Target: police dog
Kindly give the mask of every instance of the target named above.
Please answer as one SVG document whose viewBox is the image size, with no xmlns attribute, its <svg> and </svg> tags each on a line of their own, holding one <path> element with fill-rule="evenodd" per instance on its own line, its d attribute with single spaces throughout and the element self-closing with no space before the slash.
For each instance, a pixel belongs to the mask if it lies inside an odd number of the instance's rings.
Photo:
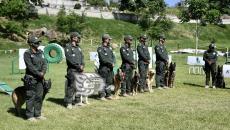
<svg viewBox="0 0 230 130">
<path fill-rule="evenodd" d="M 133 96 L 136 95 L 137 95 L 137 92 L 139 87 L 139 83 L 140 75 L 136 72 L 138 71 L 135 71 L 131 81 L 131 91 Z"/>
<path fill-rule="evenodd" d="M 219 66 L 219 64 L 217 68 L 216 81 L 216 87 L 221 88 L 225 88 L 225 83 L 222 70 L 223 70 L 223 66 Z"/>
<path fill-rule="evenodd" d="M 20 86 L 16 88 L 15 88 L 12 94 L 12 101 L 15 107 L 16 113 L 16 115 L 21 116 L 21 108 L 24 103 L 25 103 L 26 97 L 26 87 L 24 86 Z M 43 96 L 42 98 L 44 101 L 44 99 L 46 95 L 49 91 L 51 87 L 51 79 L 47 80 L 44 80 L 43 86 L 44 86 Z"/>
<path fill-rule="evenodd" d="M 169 68 L 169 74 L 168 87 L 174 88 L 172 87 L 174 87 L 174 83 L 176 74 L 176 62 L 172 63 L 171 61 Z"/>
<path fill-rule="evenodd" d="M 121 82 L 124 81 L 125 75 L 124 71 L 123 73 L 120 67 L 119 69 L 118 67 L 117 72 L 117 73 L 114 77 L 114 95 L 116 100 L 118 97 L 118 93 L 121 86 Z"/>
<path fill-rule="evenodd" d="M 151 69 L 150 71 L 149 69 L 147 76 L 148 74 L 147 79 L 147 85 L 149 92 L 153 92 L 153 89 L 152 88 L 154 84 L 154 81 L 155 77 L 154 79 L 155 75 L 155 71 Z"/>
<path fill-rule="evenodd" d="M 169 67 L 166 68 L 165 77 L 165 85 L 168 87 L 173 88 L 174 87 L 174 83 L 176 72 L 176 63 L 175 62 L 173 63 L 171 62 L 169 66 Z"/>
</svg>

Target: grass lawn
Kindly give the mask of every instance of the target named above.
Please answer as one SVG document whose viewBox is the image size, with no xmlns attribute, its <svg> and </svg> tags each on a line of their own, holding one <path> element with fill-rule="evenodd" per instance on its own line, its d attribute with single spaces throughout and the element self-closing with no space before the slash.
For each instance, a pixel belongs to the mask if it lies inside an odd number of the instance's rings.
<svg viewBox="0 0 230 130">
<path fill-rule="evenodd" d="M 124 98 L 120 98 L 120 100 L 116 100 L 104 102 L 91 98 L 90 99 L 90 105 L 81 107 L 71 110 L 67 110 L 63 105 L 64 89 L 64 85 L 66 70 L 65 62 L 58 64 L 51 64 L 49 71 L 46 76 L 46 78 L 51 78 L 53 82 L 53 85 L 51 90 L 44 101 L 42 113 L 48 118 L 46 121 L 41 121 L 34 123 L 29 122 L 20 117 L 16 117 L 14 114 L 13 104 L 11 101 L 11 97 L 1 92 L 0 97 L 1 102 L 0 109 L 0 130 L 45 130 L 47 129 L 54 130 L 98 129 L 112 129 L 116 130 L 123 129 L 147 129 L 151 130 L 155 129 L 160 130 L 172 129 L 179 130 L 183 130 L 187 129 L 196 130 L 200 129 L 205 130 L 229 130 L 230 126 L 229 121 L 230 123 L 230 79 L 225 79 L 227 85 L 227 89 L 204 89 L 204 75 L 189 75 L 186 63 L 186 59 L 188 55 L 173 54 L 173 60 L 177 62 L 176 83 L 176 88 L 164 90 L 156 90 L 155 88 L 153 93 L 138 94 L 137 96 Z M 24 74 L 11 75 L 11 61 L 17 54 L 5 55 L 7 54 L 0 54 L 0 81 L 4 81 L 14 88 L 17 86 L 22 85 L 20 78 L 24 76 Z M 89 56 L 85 52 L 86 68 L 87 73 L 93 71 L 92 63 L 89 60 Z M 83 45 L 83 51 L 88 52 L 96 49 L 95 46 L 91 46 Z M 219 64 L 224 64 L 224 58 L 219 58 Z"/>
<path fill-rule="evenodd" d="M 90 105 L 71 110 L 67 110 L 63 105 L 64 89 L 64 85 L 66 70 L 66 64 L 64 61 L 59 64 L 50 64 L 46 79 L 51 78 L 53 82 L 52 89 L 45 99 L 42 112 L 49 120 L 34 123 L 29 122 L 20 117 L 16 117 L 14 114 L 13 104 L 10 96 L 0 91 L 0 130 L 57 130 L 98 129 L 113 130 L 128 129 L 137 130 L 141 129 L 158 130 L 165 130 L 169 129 L 182 130 L 229 130 L 230 128 L 230 79 L 224 79 L 227 85 L 227 89 L 204 89 L 204 75 L 192 75 L 188 74 L 188 65 L 186 65 L 186 59 L 188 55 L 184 54 L 173 54 L 173 59 L 177 64 L 176 80 L 175 81 L 176 87 L 172 89 L 162 90 L 158 90 L 154 89 L 154 93 L 149 93 L 139 94 L 133 97 L 121 98 L 117 100 L 102 102 L 90 97 Z M 89 61 L 89 51 L 95 51 L 100 41 L 100 35 L 105 32 L 110 33 L 113 37 L 113 43 L 119 44 L 123 42 L 122 35 L 130 33 L 134 36 L 139 36 L 140 28 L 136 25 L 125 22 L 110 20 L 104 20 L 93 18 L 87 18 L 88 32 L 88 39 L 83 39 L 82 49 L 85 56 L 86 67 L 85 72 L 93 72 L 93 63 Z M 194 31 L 194 24 L 175 24 L 175 27 L 171 30 L 167 36 L 167 46 L 168 50 L 175 50 L 179 48 L 195 48 Z M 209 25 L 206 27 L 201 27 L 199 44 L 199 48 L 206 49 L 209 44 L 209 39 L 213 37 L 217 39 L 217 49 L 226 50 L 226 47 L 230 47 L 229 41 L 230 33 L 230 24 L 225 28 Z M 23 83 L 19 80 L 25 75 L 22 73 L 11 75 L 11 63 L 14 58 L 17 57 L 17 53 L 9 54 L 4 54 L 1 50 L 0 55 L 0 82 L 5 82 L 15 88 Z M 28 21 L 29 28 L 40 28 L 44 26 L 51 28 L 55 28 L 56 17 L 41 16 L 41 19 Z M 0 50 L 9 49 L 16 49 L 28 46 L 24 43 L 16 43 L 0 38 Z M 223 64 L 225 60 L 222 56 L 218 60 L 218 64 Z M 120 62 L 119 51 L 117 48 L 117 57 L 118 65 Z M 90 38 L 97 39 L 90 45 Z"/>
</svg>

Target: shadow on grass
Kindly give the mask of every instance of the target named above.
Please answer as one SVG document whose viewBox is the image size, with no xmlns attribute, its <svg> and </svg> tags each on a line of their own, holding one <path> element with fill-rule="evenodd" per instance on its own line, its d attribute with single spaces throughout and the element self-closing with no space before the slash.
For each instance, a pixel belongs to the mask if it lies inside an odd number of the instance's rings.
<svg viewBox="0 0 230 130">
<path fill-rule="evenodd" d="M 195 87 L 204 87 L 204 86 L 192 83 L 185 83 L 185 82 L 182 84 L 187 85 Z"/>
<path fill-rule="evenodd" d="M 20 112 L 20 114 L 18 114 L 16 113 L 16 109 L 12 107 L 8 109 L 7 112 L 14 116 L 18 117 L 19 118 L 26 119 L 26 114 L 25 116 L 26 111 L 27 110 L 22 108 Z"/>
<path fill-rule="evenodd" d="M 5 92 L 2 92 L 1 90 L 0 95 L 10 95 Z"/>
<path fill-rule="evenodd" d="M 46 100 L 61 106 L 65 107 L 64 99 L 62 98 L 54 98 L 50 97 L 47 99 Z"/>
<path fill-rule="evenodd" d="M 184 83 L 182 84 L 187 85 L 197 87 L 203 87 L 204 89 L 204 86 L 192 83 Z M 223 88 L 217 87 L 219 89 L 230 89 L 230 88 L 226 88 L 228 87 Z"/>
<path fill-rule="evenodd" d="M 98 95 L 90 95 L 89 98 L 96 99 L 100 98 L 99 97 Z"/>
</svg>

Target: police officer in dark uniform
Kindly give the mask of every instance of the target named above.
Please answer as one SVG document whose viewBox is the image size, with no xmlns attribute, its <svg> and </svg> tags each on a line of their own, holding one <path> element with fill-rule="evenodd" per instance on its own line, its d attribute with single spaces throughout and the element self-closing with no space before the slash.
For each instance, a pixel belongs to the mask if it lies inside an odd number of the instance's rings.
<svg viewBox="0 0 230 130">
<path fill-rule="evenodd" d="M 125 41 L 124 45 L 120 48 L 120 53 L 122 61 L 122 65 L 121 66 L 122 72 L 126 73 L 125 74 L 125 78 L 123 82 L 122 80 L 121 87 L 121 96 L 127 97 L 128 96 L 129 96 L 131 89 L 131 81 L 133 74 L 133 70 L 135 67 L 133 53 L 132 47 L 131 49 L 132 39 L 133 39 L 131 35 L 128 35 L 124 37 L 124 41 Z"/>
<path fill-rule="evenodd" d="M 26 67 L 26 72 L 24 78 L 24 84 L 26 88 L 26 116 L 29 121 L 35 121 L 39 119 L 46 119 L 45 117 L 41 115 L 41 113 L 43 98 L 42 100 L 43 94 L 43 86 L 44 78 L 47 68 L 47 62 L 44 57 L 43 52 L 42 50 L 38 49 L 39 46 L 41 42 L 38 38 L 32 35 L 30 35 L 27 41 L 30 47 L 24 54 L 24 59 Z"/>
<path fill-rule="evenodd" d="M 159 38 L 159 43 L 155 46 L 156 62 L 156 76 L 155 78 L 156 82 L 156 86 L 158 89 L 167 88 L 165 85 L 165 70 L 168 64 L 168 54 L 166 48 L 164 44 L 165 44 L 165 39 L 166 39 L 164 35 L 160 35 Z"/>
<path fill-rule="evenodd" d="M 112 38 L 111 38 L 109 34 L 104 34 L 102 37 L 102 45 L 98 47 L 97 52 L 98 52 L 99 62 L 100 63 L 98 73 L 99 71 L 100 76 L 105 79 L 105 82 L 106 84 L 103 89 L 99 91 L 99 99 L 102 100 L 106 100 L 106 98 L 110 100 L 112 99 L 111 92 L 110 84 L 111 86 L 113 83 L 114 74 L 113 73 L 113 69 L 115 62 L 115 57 L 113 53 L 112 48 L 110 46 L 110 42 Z"/>
<path fill-rule="evenodd" d="M 148 38 L 147 37 L 146 35 L 141 35 L 139 39 L 140 43 L 137 47 L 138 57 L 139 57 L 138 62 L 138 68 L 140 76 L 140 92 L 148 91 L 147 86 L 146 80 L 147 78 L 147 73 L 150 61 L 150 55 L 148 49 L 147 43 L 146 43 Z"/>
<path fill-rule="evenodd" d="M 215 79 L 216 71 L 216 64 L 218 56 L 218 54 L 215 50 L 216 46 L 213 40 L 209 46 L 209 49 L 208 50 L 204 52 L 203 57 L 204 62 L 205 60 L 204 72 L 205 70 L 206 77 L 205 88 L 209 88 L 210 74 L 211 71 L 212 81 L 212 87 L 215 88 L 217 87 L 215 87 L 216 77 Z"/>
<path fill-rule="evenodd" d="M 66 76 L 68 81 L 67 88 L 66 96 L 66 100 L 65 101 L 68 109 L 72 109 L 72 105 L 79 103 L 80 99 L 80 95 L 76 95 L 75 100 L 73 100 L 73 97 L 76 92 L 76 87 L 74 83 L 75 79 L 75 75 L 79 74 L 77 73 L 82 73 L 84 69 L 84 56 L 81 49 L 79 45 L 81 37 L 79 33 L 77 32 L 71 32 L 70 35 L 70 43 L 67 44 L 65 48 L 65 53 L 67 66 L 67 76 Z"/>
</svg>

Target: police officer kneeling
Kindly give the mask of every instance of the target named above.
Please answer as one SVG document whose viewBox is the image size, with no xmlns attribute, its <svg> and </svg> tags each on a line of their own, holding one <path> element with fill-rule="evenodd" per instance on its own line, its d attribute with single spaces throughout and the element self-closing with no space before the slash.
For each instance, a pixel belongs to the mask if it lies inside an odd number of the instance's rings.
<svg viewBox="0 0 230 130">
<path fill-rule="evenodd" d="M 206 77 L 205 88 L 209 88 L 210 74 L 211 71 L 212 81 L 212 87 L 215 88 L 216 79 L 215 75 L 216 77 L 216 64 L 218 56 L 218 54 L 215 50 L 216 46 L 214 42 L 213 40 L 209 46 L 209 49 L 208 50 L 204 52 L 203 59 L 205 61 L 204 72 L 205 70 Z"/>
<path fill-rule="evenodd" d="M 37 121 L 35 120 L 39 119 L 43 120 L 46 119 L 45 117 L 41 115 L 41 113 L 43 98 L 42 100 L 43 94 L 43 88 L 44 76 L 46 72 L 47 68 L 47 62 L 45 59 L 42 51 L 38 49 L 39 46 L 41 42 L 38 38 L 32 35 L 28 37 L 28 41 L 27 41 L 30 47 L 24 54 L 24 59 L 26 67 L 26 71 L 24 79 L 25 83 L 26 91 L 26 116 L 29 121 Z"/>
</svg>

